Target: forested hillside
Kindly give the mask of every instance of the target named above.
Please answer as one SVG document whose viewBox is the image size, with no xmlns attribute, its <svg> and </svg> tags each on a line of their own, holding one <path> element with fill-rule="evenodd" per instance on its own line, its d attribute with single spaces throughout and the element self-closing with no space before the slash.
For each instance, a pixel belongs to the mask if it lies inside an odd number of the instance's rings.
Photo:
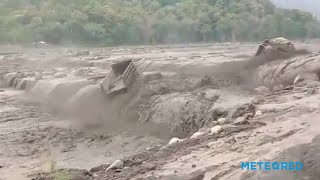
<svg viewBox="0 0 320 180">
<path fill-rule="evenodd" d="M 56 44 L 72 43 L 77 44 L 119 45 L 124 44 L 151 44 L 224 41 L 251 41 L 278 36 L 284 36 L 288 38 L 309 38 L 320 37 L 320 24 L 308 13 L 295 10 L 279 10 L 268 0 L 0 0 L 1 28 L 0 43 L 27 43 L 40 40 Z"/>
<path fill-rule="evenodd" d="M 309 12 L 313 14 L 315 16 L 320 19 L 320 1 L 318 0 L 272 0 L 273 3 L 277 6 L 283 8 L 293 9 L 297 9 Z"/>
</svg>

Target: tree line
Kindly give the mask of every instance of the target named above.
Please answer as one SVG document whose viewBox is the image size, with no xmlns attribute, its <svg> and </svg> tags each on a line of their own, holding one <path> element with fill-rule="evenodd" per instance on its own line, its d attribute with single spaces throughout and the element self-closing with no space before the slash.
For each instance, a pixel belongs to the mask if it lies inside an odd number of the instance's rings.
<svg viewBox="0 0 320 180">
<path fill-rule="evenodd" d="M 269 0 L 0 0 L 0 43 L 28 43 L 36 41 L 44 41 L 55 44 L 64 44 L 69 43 L 91 45 L 103 45 L 107 46 L 118 45 L 181 43 L 206 42 L 254 41 L 280 36 L 292 39 L 320 38 L 320 23 L 309 13 L 297 10 L 289 10 L 276 8 Z"/>
</svg>

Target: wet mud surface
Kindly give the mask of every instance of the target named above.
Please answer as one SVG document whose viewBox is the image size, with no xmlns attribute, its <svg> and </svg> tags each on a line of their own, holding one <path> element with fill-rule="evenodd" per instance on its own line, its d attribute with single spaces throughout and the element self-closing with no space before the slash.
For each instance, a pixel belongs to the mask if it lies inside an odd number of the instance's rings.
<svg viewBox="0 0 320 180">
<path fill-rule="evenodd" d="M 90 54 L 81 54 L 82 49 L 23 49 L 11 48 L 12 53 L 2 53 L 0 57 L 1 84 L 0 101 L 0 167 L 1 179 L 53 179 L 66 176 L 70 179 L 170 179 L 266 179 L 291 177 L 315 179 L 318 175 L 318 164 L 316 160 L 318 144 L 319 108 L 319 86 L 315 84 L 284 85 L 280 89 L 271 88 L 270 93 L 261 93 L 253 90 L 252 84 L 244 83 L 240 77 L 239 66 L 256 52 L 257 44 L 220 44 L 216 45 L 176 47 L 133 47 L 113 49 L 88 49 Z M 115 99 L 106 98 L 96 86 L 108 72 L 113 61 L 132 58 L 140 73 L 159 72 L 162 76 L 143 76 L 128 93 Z M 240 161 L 277 160 L 293 160 L 292 158 L 303 161 L 309 169 L 294 174 L 251 173 L 240 170 Z M 18 88 L 24 78 L 37 82 L 30 89 Z M 107 170 L 110 164 L 119 159 L 124 163 L 121 168 Z M 316 44 L 298 44 L 313 52 L 320 46 Z M 169 146 L 167 144 L 173 136 L 186 140 Z M 23 72 L 26 77 L 12 79 L 9 73 Z M 216 134 L 208 133 L 214 126 L 221 126 L 222 131 Z M 193 134 L 200 130 L 205 134 L 193 139 L 188 138 Z M 35 80 L 38 72 L 42 72 L 42 80 Z M 69 109 L 71 104 L 73 112 Z M 251 106 L 255 107 L 253 113 Z"/>
</svg>

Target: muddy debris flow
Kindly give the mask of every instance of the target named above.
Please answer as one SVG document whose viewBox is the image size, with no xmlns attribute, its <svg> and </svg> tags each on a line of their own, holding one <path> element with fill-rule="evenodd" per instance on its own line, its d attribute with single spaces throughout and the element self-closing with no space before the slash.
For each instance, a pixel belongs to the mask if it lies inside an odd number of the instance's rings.
<svg viewBox="0 0 320 180">
<path fill-rule="evenodd" d="M 0 144 L 0 167 L 1 179 L 22 179 L 47 180 L 63 178 L 68 179 L 94 179 L 123 180 L 127 179 L 156 180 L 182 179 L 186 180 L 259 178 L 265 179 L 292 175 L 260 173 L 262 174 L 250 174 L 238 168 L 241 161 L 278 160 L 282 153 L 294 156 L 298 153 L 310 170 L 294 174 L 298 177 L 307 176 L 314 180 L 317 176 L 317 162 L 310 160 L 319 148 L 317 143 L 319 110 L 319 90 L 320 54 L 313 51 L 320 48 L 320 43 L 303 44 L 291 42 L 281 38 L 274 42 L 285 42 L 289 49 L 279 49 L 272 40 L 261 45 L 244 43 L 164 47 L 143 47 L 117 48 L 59 49 L 42 48 L 25 49 L 17 53 L 4 54 L 0 61 Z M 120 62 L 121 66 L 114 65 Z"/>
</svg>

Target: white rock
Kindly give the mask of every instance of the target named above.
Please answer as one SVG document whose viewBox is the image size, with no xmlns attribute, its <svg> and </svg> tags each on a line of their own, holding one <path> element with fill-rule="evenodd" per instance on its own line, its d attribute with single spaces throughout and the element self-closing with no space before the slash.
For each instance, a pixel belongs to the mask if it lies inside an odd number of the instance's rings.
<svg viewBox="0 0 320 180">
<path fill-rule="evenodd" d="M 191 139 L 196 139 L 206 134 L 204 133 L 206 132 L 197 132 L 193 134 L 190 138 Z"/>
<path fill-rule="evenodd" d="M 219 126 L 213 126 L 215 127 L 211 128 L 210 133 L 213 134 L 217 134 L 221 132 L 223 131 L 221 130 L 223 130 L 221 126 L 217 125 Z"/>
<path fill-rule="evenodd" d="M 255 116 L 261 116 L 263 113 L 260 111 L 256 111 Z"/>
<path fill-rule="evenodd" d="M 123 162 L 120 160 L 116 160 L 114 163 L 109 166 L 106 170 L 107 171 L 110 169 L 119 169 L 123 168 Z"/>
<path fill-rule="evenodd" d="M 221 124 L 226 124 L 227 122 L 227 118 L 219 118 L 218 120 L 218 124 L 223 125 Z"/>
<path fill-rule="evenodd" d="M 169 142 L 168 144 L 169 146 L 179 142 L 182 142 L 184 140 L 182 139 L 176 138 L 172 138 Z"/>
</svg>

